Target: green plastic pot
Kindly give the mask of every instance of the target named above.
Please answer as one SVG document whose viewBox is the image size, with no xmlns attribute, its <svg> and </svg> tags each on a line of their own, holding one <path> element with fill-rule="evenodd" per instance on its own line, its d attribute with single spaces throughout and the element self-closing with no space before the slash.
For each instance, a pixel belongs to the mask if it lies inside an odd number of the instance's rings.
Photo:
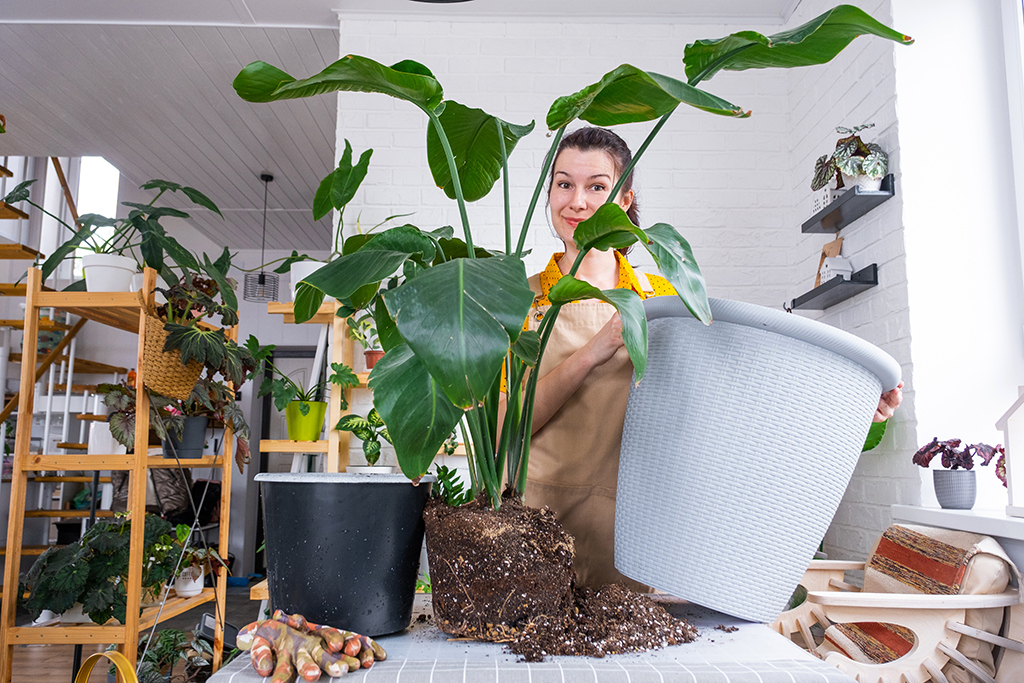
<svg viewBox="0 0 1024 683">
<path fill-rule="evenodd" d="M 287 425 L 288 440 L 299 441 L 315 441 L 319 439 L 327 407 L 327 403 L 323 401 L 293 401 L 288 403 L 285 410 Z M 308 413 L 304 416 L 299 407 L 304 404 L 309 407 Z"/>
</svg>

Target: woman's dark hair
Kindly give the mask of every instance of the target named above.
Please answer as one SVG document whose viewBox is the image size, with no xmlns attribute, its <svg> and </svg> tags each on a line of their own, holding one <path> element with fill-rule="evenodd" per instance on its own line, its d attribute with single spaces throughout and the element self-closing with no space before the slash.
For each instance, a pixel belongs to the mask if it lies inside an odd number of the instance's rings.
<svg viewBox="0 0 1024 683">
<path fill-rule="evenodd" d="M 615 133 L 608 129 L 596 127 L 584 127 L 571 132 L 563 137 L 555 153 L 555 160 L 564 149 L 575 149 L 582 152 L 597 150 L 607 153 L 613 161 L 617 177 L 621 176 L 622 172 L 628 167 L 632 159 L 631 151 L 625 141 Z M 639 207 L 635 192 L 633 200 L 626 212 L 628 217 L 634 225 L 639 226 Z M 621 187 L 620 192 L 625 193 L 632 189 L 633 179 L 633 173 L 631 170 Z M 554 164 L 553 159 L 549 175 L 548 191 L 549 195 L 553 182 Z"/>
</svg>

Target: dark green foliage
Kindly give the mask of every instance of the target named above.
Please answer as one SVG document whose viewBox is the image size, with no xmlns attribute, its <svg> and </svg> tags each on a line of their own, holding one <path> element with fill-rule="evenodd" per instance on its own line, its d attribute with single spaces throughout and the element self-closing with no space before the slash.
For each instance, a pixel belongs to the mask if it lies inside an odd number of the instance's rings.
<svg viewBox="0 0 1024 683">
<path fill-rule="evenodd" d="M 453 507 L 462 505 L 472 500 L 472 493 L 464 489 L 464 485 L 455 470 L 442 465 L 436 465 L 436 472 L 438 480 L 433 495 L 442 498 L 446 504 Z"/>
<path fill-rule="evenodd" d="M 23 579 L 29 596 L 24 605 L 35 619 L 45 608 L 60 614 L 76 603 L 82 603 L 84 612 L 95 622 L 101 624 L 113 617 L 124 624 L 126 613 L 126 591 L 130 554 L 130 519 L 119 517 L 114 520 L 97 522 L 80 540 L 62 548 L 51 548 L 41 555 Z M 172 575 L 177 556 L 173 551 L 174 541 L 169 535 L 173 526 L 155 515 L 146 514 L 145 520 L 142 583 L 143 589 L 162 586 Z"/>
</svg>

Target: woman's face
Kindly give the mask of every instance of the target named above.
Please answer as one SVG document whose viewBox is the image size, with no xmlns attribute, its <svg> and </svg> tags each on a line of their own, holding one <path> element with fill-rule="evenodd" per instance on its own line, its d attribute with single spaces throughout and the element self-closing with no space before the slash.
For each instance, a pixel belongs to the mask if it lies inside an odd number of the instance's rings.
<svg viewBox="0 0 1024 683">
<path fill-rule="evenodd" d="M 600 205 L 606 202 L 612 188 L 617 181 L 614 161 L 608 153 L 600 150 L 583 151 L 567 147 L 555 159 L 553 179 L 549 195 L 549 201 L 552 223 L 559 238 L 567 245 L 573 244 L 573 234 L 578 224 L 592 215 Z M 626 211 L 632 202 L 632 190 L 624 194 L 620 192 L 618 203 Z"/>
</svg>

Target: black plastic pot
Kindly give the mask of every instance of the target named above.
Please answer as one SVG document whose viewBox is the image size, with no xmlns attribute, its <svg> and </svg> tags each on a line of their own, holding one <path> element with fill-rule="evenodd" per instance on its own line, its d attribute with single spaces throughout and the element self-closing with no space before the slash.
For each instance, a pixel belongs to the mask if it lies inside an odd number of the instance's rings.
<svg viewBox="0 0 1024 683">
<path fill-rule="evenodd" d="M 176 454 L 179 459 L 194 459 L 201 458 L 203 453 L 205 440 L 205 433 L 208 422 L 208 417 L 185 417 L 183 433 L 180 440 L 172 433 L 168 433 L 168 438 L 163 440 L 163 452 L 165 458 L 174 458 Z"/>
<path fill-rule="evenodd" d="M 424 530 L 422 514 L 434 477 L 426 477 L 416 487 L 402 474 L 263 474 L 255 476 L 262 489 L 270 602 L 274 608 L 303 615 L 307 620 L 375 637 L 404 630 L 410 623 Z"/>
</svg>

